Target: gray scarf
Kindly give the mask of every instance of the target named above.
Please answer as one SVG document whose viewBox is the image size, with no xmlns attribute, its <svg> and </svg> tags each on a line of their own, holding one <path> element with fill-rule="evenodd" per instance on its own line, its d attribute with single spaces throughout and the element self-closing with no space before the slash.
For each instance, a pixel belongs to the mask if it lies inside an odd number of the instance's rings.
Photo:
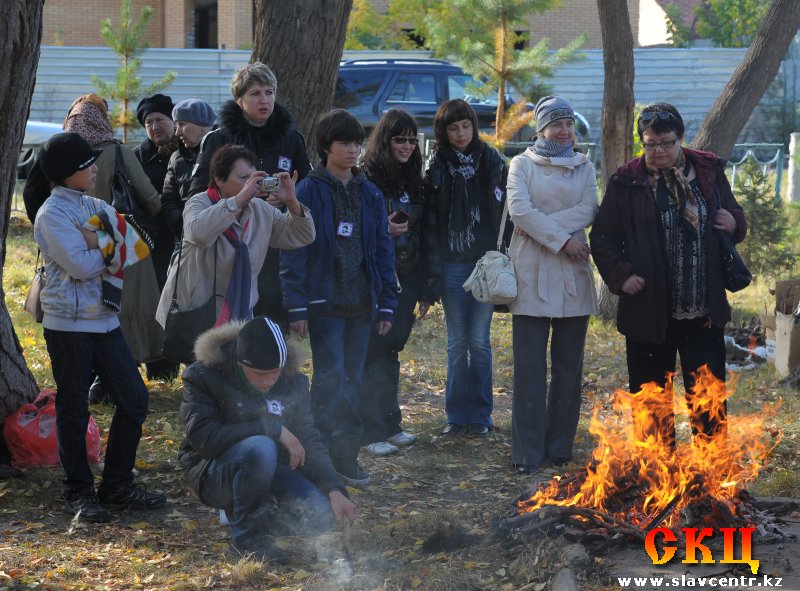
<svg viewBox="0 0 800 591">
<path fill-rule="evenodd" d="M 545 139 L 542 135 L 538 135 L 532 148 L 538 156 L 553 158 L 557 157 L 564 158 L 570 158 L 574 153 L 574 143 L 566 145 L 552 140 Z"/>
</svg>

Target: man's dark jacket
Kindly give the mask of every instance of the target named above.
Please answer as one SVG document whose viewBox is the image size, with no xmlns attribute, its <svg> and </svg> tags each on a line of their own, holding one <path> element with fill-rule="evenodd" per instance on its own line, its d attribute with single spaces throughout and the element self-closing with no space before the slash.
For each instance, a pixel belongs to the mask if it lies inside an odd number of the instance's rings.
<svg viewBox="0 0 800 591">
<path fill-rule="evenodd" d="M 643 157 L 632 160 L 619 168 L 611 177 L 590 234 L 592 256 L 600 274 L 612 293 L 620 296 L 617 317 L 618 331 L 633 341 L 657 344 L 664 343 L 671 312 L 669 273 L 661 219 Z M 744 240 L 747 228 L 744 212 L 736 201 L 724 172 L 725 162 L 712 153 L 683 148 L 684 153 L 695 169 L 698 184 L 708 206 L 707 222 L 703 232 L 706 252 L 707 292 L 710 320 L 716 327 L 723 327 L 731 318 L 723 281 L 718 234 L 713 225 L 718 207 L 715 191 L 723 207 L 732 214 L 738 224 L 732 239 L 735 244 Z M 641 276 L 645 283 L 644 290 L 633 296 L 621 292 L 622 285 L 633 274 Z"/>
<path fill-rule="evenodd" d="M 203 482 L 209 463 L 234 444 L 251 436 L 262 435 L 272 438 L 277 444 L 283 425 L 298 438 L 306 452 L 304 465 L 297 468 L 324 493 L 334 490 L 345 490 L 316 429 L 310 411 L 309 379 L 299 371 L 300 360 L 295 348 L 289 343 L 287 364 L 275 385 L 266 394 L 255 394 L 242 383 L 235 357 L 235 345 L 238 333 L 245 322 L 233 322 L 212 329 L 200 336 L 196 344 L 195 351 L 198 361 L 186 368 L 183 374 L 184 394 L 179 413 L 187 434 L 179 449 L 179 462 L 187 473 L 187 480 L 201 500 L 205 501 L 203 494 Z M 282 407 L 282 415 L 269 414 L 267 401 L 279 401 Z M 289 456 L 284 447 L 278 444 L 280 463 L 289 464 Z"/>
</svg>

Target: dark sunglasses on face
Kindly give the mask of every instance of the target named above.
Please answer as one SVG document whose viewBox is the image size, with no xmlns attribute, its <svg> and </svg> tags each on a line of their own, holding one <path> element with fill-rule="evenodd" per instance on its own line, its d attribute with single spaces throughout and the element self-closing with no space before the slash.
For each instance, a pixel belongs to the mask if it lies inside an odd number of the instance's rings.
<svg viewBox="0 0 800 591">
<path fill-rule="evenodd" d="M 415 137 L 393 136 L 391 139 L 394 143 L 400 145 L 408 143 L 412 146 L 416 146 L 419 140 Z"/>
<path fill-rule="evenodd" d="M 672 113 L 663 111 L 651 111 L 640 114 L 640 120 L 644 122 L 652 121 L 652 119 L 657 118 L 660 120 L 667 120 L 674 117 Z"/>
</svg>

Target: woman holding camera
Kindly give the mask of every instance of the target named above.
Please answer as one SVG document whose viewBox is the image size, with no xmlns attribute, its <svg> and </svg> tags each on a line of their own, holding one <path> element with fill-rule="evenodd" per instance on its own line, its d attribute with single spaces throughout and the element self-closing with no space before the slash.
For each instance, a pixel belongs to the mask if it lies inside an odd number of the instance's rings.
<svg viewBox="0 0 800 591">
<path fill-rule="evenodd" d="M 180 309 L 194 309 L 205 303 L 212 295 L 216 296 L 218 324 L 234 319 L 249 319 L 253 317 L 253 309 L 258 299 L 257 278 L 265 259 L 268 247 L 283 249 L 294 249 L 311 243 L 315 236 L 313 221 L 307 209 L 300 205 L 295 195 L 296 172 L 292 177 L 287 171 L 276 174 L 280 186 L 273 192 L 262 192 L 263 184 L 268 183 L 266 172 L 257 170 L 258 159 L 248 147 L 226 144 L 216 152 L 210 163 L 210 185 L 207 191 L 190 197 L 184 209 L 184 229 L 180 257 L 174 257 L 156 315 L 158 322 L 164 327 L 175 288 Z M 268 195 L 287 209 L 283 213 L 267 202 Z"/>
<path fill-rule="evenodd" d="M 193 175 L 189 194 L 195 194 L 206 190 L 211 181 L 210 163 L 217 149 L 224 144 L 242 145 L 251 149 L 257 157 L 256 169 L 274 175 L 280 172 L 296 173 L 298 182 L 304 179 L 311 169 L 304 138 L 297 128 L 297 124 L 287 109 L 277 102 L 278 81 L 271 69 L 261 62 L 253 62 L 239 69 L 232 78 L 230 88 L 233 100 L 228 101 L 219 109 L 216 128 L 203 138 Z M 259 302 L 255 314 L 268 316 L 280 324 L 286 330 L 288 326 L 288 316 L 282 305 L 282 297 L 278 275 L 279 265 L 279 250 L 270 248 L 258 279 Z M 278 201 L 268 197 L 269 204 L 283 210 L 283 205 Z"/>
</svg>

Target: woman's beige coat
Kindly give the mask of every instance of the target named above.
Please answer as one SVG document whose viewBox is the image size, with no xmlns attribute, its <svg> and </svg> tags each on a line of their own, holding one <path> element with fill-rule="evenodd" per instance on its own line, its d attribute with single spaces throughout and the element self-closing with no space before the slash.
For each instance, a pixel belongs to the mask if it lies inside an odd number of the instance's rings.
<svg viewBox="0 0 800 591">
<path fill-rule="evenodd" d="M 258 299 L 258 285 L 257 278 L 265 259 L 268 247 L 283 249 L 294 249 L 310 244 L 315 239 L 315 227 L 309 210 L 304 207 L 304 217 L 299 217 L 287 212 L 283 213 L 262 199 L 254 198 L 244 207 L 241 219 L 236 221 L 235 214 L 226 207 L 224 199 L 213 205 L 207 193 L 199 193 L 187 201 L 183 214 L 184 231 L 178 285 L 178 304 L 181 309 L 192 309 L 200 306 L 211 297 L 214 284 L 215 248 L 216 242 L 216 279 L 217 313 L 221 310 L 234 263 L 235 249 L 222 233 L 235 222 L 240 238 L 248 245 L 251 268 L 251 284 L 250 309 L 254 307 Z M 162 292 L 156 316 L 157 321 L 164 327 L 174 288 L 178 257 L 174 257 L 169 269 L 166 284 Z"/>
<path fill-rule="evenodd" d="M 513 158 L 510 166 L 507 185 L 507 195 L 510 216 L 517 229 L 512 239 L 509 252 L 517 275 L 518 293 L 516 301 L 509 306 L 511 314 L 557 318 L 589 315 L 596 312 L 596 297 L 592 272 L 589 261 L 575 261 L 560 250 L 570 237 L 587 244 L 585 229 L 591 225 L 598 208 L 597 186 L 594 168 L 584 154 L 576 153 L 570 158 L 550 158 L 539 156 L 529 147 L 525 152 Z"/>
</svg>

